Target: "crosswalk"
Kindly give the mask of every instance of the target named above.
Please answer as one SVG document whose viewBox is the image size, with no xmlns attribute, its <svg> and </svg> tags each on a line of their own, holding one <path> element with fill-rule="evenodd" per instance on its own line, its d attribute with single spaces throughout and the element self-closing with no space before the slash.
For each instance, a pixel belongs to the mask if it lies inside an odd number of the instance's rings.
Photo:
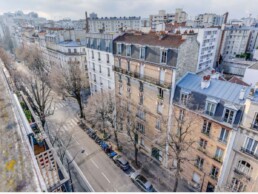
<svg viewBox="0 0 258 194">
<path fill-rule="evenodd" d="M 74 125 L 75 126 L 77 126 L 79 121 L 80 120 L 76 117 L 74 118 L 73 118 L 67 121 L 66 122 L 61 128 L 62 131 L 69 132 L 73 132 Z"/>
<path fill-rule="evenodd" d="M 58 102 L 54 103 L 54 107 L 56 111 L 57 110 L 68 105 L 67 103 L 60 101 L 62 102 Z"/>
</svg>

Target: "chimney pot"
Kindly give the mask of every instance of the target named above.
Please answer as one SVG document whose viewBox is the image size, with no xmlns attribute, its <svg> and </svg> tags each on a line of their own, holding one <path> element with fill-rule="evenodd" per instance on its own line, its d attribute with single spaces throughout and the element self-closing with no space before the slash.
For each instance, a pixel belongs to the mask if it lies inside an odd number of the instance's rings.
<svg viewBox="0 0 258 194">
<path fill-rule="evenodd" d="M 243 87 L 240 92 L 239 97 L 240 100 L 243 100 L 244 98 L 245 93 L 246 89 L 246 87 Z"/>
</svg>

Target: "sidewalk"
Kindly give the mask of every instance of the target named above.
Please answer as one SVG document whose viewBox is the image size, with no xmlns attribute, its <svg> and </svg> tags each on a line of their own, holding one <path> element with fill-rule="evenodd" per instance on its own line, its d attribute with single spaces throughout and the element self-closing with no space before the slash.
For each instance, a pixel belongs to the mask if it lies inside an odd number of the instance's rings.
<svg viewBox="0 0 258 194">
<path fill-rule="evenodd" d="M 155 188 L 160 192 L 172 192 L 173 190 L 174 180 L 175 182 L 174 175 L 168 170 L 161 166 L 158 162 L 154 160 L 140 151 L 138 153 L 138 160 L 140 164 L 142 164 L 141 170 L 141 174 L 142 174 L 151 181 Z M 122 153 L 131 163 L 134 159 L 134 151 L 133 146 L 126 138 L 121 135 L 119 135 L 119 141 L 120 145 L 122 145 L 123 149 Z M 185 181 L 181 179 L 180 178 L 177 190 L 179 192 L 194 192 L 194 190 L 188 185 L 186 181 Z M 111 140 L 114 145 L 116 148 L 116 144 L 114 140 L 113 135 Z"/>
</svg>

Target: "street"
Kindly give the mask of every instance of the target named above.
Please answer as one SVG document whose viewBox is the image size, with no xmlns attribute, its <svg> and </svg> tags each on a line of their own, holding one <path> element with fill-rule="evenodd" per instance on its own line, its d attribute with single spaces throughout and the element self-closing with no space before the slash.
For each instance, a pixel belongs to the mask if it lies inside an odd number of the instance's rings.
<svg viewBox="0 0 258 194">
<path fill-rule="evenodd" d="M 69 154 L 73 157 L 78 152 L 85 150 L 84 154 L 78 154 L 75 160 L 78 166 L 85 177 L 90 184 L 92 188 L 95 192 L 139 192 L 140 190 L 131 182 L 130 177 L 114 164 L 114 163 L 102 150 L 99 145 L 94 142 L 77 124 L 79 120 L 76 113 L 77 113 L 78 109 L 76 108 L 77 104 L 72 100 L 67 100 L 55 99 L 56 104 L 55 113 L 47 119 L 48 123 L 48 127 L 49 131 L 57 129 L 60 125 L 62 123 L 61 131 L 68 133 L 72 136 L 72 142 L 68 149 Z M 84 182 L 81 180 L 77 180 L 77 183 Z M 80 177 L 77 171 L 77 178 Z M 74 185 L 76 191 L 76 183 L 75 182 Z"/>
</svg>

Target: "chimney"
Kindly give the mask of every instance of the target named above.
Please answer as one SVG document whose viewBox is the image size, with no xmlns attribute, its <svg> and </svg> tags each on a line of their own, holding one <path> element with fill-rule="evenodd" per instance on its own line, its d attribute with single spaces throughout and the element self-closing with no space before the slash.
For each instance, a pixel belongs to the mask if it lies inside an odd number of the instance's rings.
<svg viewBox="0 0 258 194">
<path fill-rule="evenodd" d="M 206 75 L 208 76 L 203 76 L 203 78 L 201 82 L 201 88 L 204 89 L 208 88 L 209 87 L 211 82 L 210 77 L 210 75 Z"/>
<path fill-rule="evenodd" d="M 220 74 L 213 69 L 211 72 L 211 78 L 214 79 L 219 79 Z"/>
<path fill-rule="evenodd" d="M 240 92 L 239 96 L 239 100 L 243 100 L 245 95 L 246 87 L 243 87 Z"/>
</svg>

